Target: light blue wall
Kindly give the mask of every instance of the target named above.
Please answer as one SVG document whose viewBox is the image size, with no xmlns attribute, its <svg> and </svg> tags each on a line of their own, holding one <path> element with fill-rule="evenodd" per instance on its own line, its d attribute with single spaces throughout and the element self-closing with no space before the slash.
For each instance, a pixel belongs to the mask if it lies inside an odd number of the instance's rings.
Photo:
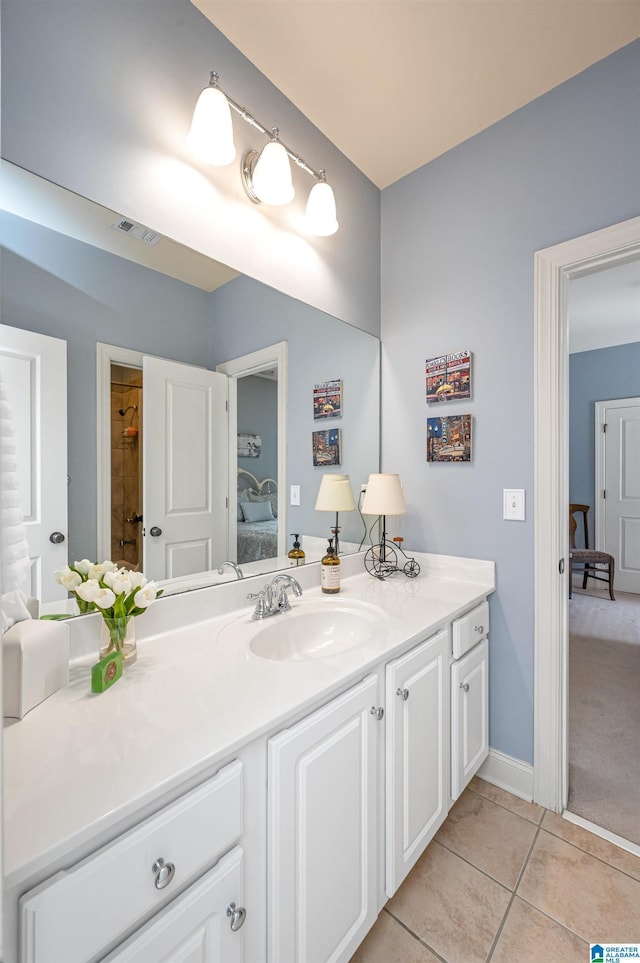
<svg viewBox="0 0 640 963">
<path fill-rule="evenodd" d="M 410 512 L 403 521 L 408 548 L 496 560 L 498 587 L 491 604 L 490 735 L 492 747 L 530 763 L 533 755 L 533 271 L 535 251 L 640 214 L 640 111 L 640 41 L 621 50 L 382 192 L 382 338 L 383 342 L 382 469 L 401 473 Z M 474 384 L 472 401 L 451 403 L 447 410 L 474 416 L 474 453 L 471 465 L 427 465 L 425 458 L 425 420 L 436 411 L 425 406 L 424 359 L 468 347 L 474 354 Z M 502 489 L 526 488 L 528 514 L 525 522 L 502 521 Z"/>
<path fill-rule="evenodd" d="M 594 402 L 621 398 L 640 397 L 640 342 L 571 354 L 569 362 L 570 384 L 570 450 L 569 491 L 570 501 L 591 506 L 589 515 L 590 527 L 590 545 L 594 547 L 595 493 L 594 489 L 595 467 L 595 440 Z"/>
<path fill-rule="evenodd" d="M 249 376 L 238 380 L 237 391 L 237 425 L 239 433 L 258 434 L 262 440 L 262 448 L 259 457 L 238 457 L 238 467 L 248 471 L 260 480 L 267 478 L 277 478 L 277 381 L 255 376 Z"/>
</svg>

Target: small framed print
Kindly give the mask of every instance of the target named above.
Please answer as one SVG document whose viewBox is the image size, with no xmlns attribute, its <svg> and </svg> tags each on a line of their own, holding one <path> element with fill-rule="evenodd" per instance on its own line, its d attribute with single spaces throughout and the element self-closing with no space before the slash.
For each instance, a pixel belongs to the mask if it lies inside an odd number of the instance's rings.
<svg viewBox="0 0 640 963">
<path fill-rule="evenodd" d="M 452 416 L 427 418 L 427 462 L 467 463 L 471 461 L 472 453 L 472 416 L 469 414 Z"/>
<path fill-rule="evenodd" d="M 341 429 L 330 429 L 312 432 L 313 463 L 314 467 L 323 467 L 338 466 L 342 464 L 341 451 L 342 444 L 341 437 L 342 433 Z"/>
<path fill-rule="evenodd" d="M 338 379 L 315 384 L 313 391 L 313 402 L 314 420 L 342 417 L 342 381 Z"/>
<path fill-rule="evenodd" d="M 262 443 L 261 435 L 244 433 L 238 433 L 237 438 L 237 457 L 258 457 L 261 455 Z"/>
<path fill-rule="evenodd" d="M 427 359 L 425 363 L 426 381 L 426 402 L 429 404 L 470 398 L 472 386 L 471 369 L 471 353 L 468 349 L 453 354 L 443 355 L 436 358 Z"/>
</svg>

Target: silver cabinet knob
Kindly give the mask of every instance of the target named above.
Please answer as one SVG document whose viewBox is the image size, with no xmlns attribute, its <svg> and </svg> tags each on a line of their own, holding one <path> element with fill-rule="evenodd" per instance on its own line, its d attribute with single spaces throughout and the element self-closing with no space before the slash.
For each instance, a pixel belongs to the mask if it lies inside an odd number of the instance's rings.
<svg viewBox="0 0 640 963">
<path fill-rule="evenodd" d="M 53 544 L 59 544 L 65 542 L 65 537 L 63 533 L 59 532 L 54 532 L 50 534 L 49 539 Z"/>
<path fill-rule="evenodd" d="M 484 626 L 482 625 L 476 625 L 475 627 L 474 625 L 474 630 L 479 633 L 482 634 L 484 633 Z"/>
<path fill-rule="evenodd" d="M 407 701 L 409 697 L 409 690 L 406 688 L 397 687 L 396 694 L 401 698 L 403 702 Z"/>
<path fill-rule="evenodd" d="M 380 722 L 384 717 L 384 707 L 376 707 L 372 706 L 370 709 L 370 714 L 374 716 Z"/>
<path fill-rule="evenodd" d="M 152 867 L 152 872 L 156 874 L 154 882 L 156 889 L 160 890 L 167 887 L 175 875 L 175 865 L 169 861 L 168 863 L 162 858 L 157 858 Z"/>
<path fill-rule="evenodd" d="M 460 683 L 459 687 L 465 692 L 465 693 L 469 691 L 470 686 L 469 683 Z"/>
<path fill-rule="evenodd" d="M 162 529 L 156 526 L 153 526 L 150 530 L 150 535 L 153 537 L 158 537 L 163 534 L 162 533 Z"/>
<path fill-rule="evenodd" d="M 227 908 L 226 914 L 230 919 L 230 927 L 233 932 L 235 932 L 241 928 L 245 921 L 246 917 L 246 910 L 243 906 L 237 908 L 235 903 L 231 902 Z"/>
</svg>

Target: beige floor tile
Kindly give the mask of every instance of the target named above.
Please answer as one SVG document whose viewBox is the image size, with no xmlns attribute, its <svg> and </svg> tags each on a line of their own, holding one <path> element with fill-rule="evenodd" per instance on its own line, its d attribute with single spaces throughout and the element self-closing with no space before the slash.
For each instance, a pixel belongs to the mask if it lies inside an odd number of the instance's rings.
<svg viewBox="0 0 640 963">
<path fill-rule="evenodd" d="M 471 781 L 468 788 L 534 823 L 539 824 L 545 812 L 544 808 L 534 803 L 526 801 L 476 776 Z"/>
<path fill-rule="evenodd" d="M 561 839 L 541 829 L 518 889 L 518 895 L 572 931 L 587 942 L 617 941 L 622 942 L 637 941 L 640 916 L 640 883 Z"/>
<path fill-rule="evenodd" d="M 402 926 L 385 911 L 383 911 L 364 941 L 351 959 L 350 963 L 437 963 L 437 958 Z"/>
<path fill-rule="evenodd" d="M 458 800 L 436 836 L 437 840 L 510 889 L 514 889 L 537 829 L 535 825 L 480 795 L 468 790 Z"/>
<path fill-rule="evenodd" d="M 509 911 L 508 916 L 490 963 L 537 963 L 541 960 L 553 960 L 557 963 L 586 963 L 589 959 L 589 945 L 574 934 L 526 903 L 516 897 Z"/>
<path fill-rule="evenodd" d="M 394 897 L 387 905 L 387 909 L 450 963 L 477 963 L 484 961 L 503 917 L 510 898 L 509 891 L 439 844 L 434 840 Z"/>
<path fill-rule="evenodd" d="M 616 868 L 640 880 L 640 858 L 626 851 L 555 813 L 546 810 L 542 825 L 544 829 L 553 834 L 562 838 Z"/>
</svg>

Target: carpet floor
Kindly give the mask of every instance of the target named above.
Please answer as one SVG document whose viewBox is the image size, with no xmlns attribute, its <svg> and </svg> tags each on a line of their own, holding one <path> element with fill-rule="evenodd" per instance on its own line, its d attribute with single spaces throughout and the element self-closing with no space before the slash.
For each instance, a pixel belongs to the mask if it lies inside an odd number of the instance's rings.
<svg viewBox="0 0 640 963">
<path fill-rule="evenodd" d="M 602 593 L 589 587 L 588 594 L 576 588 L 569 603 L 569 811 L 640 846 L 640 596 L 616 592 L 616 602 L 610 601 L 605 589 Z"/>
</svg>

